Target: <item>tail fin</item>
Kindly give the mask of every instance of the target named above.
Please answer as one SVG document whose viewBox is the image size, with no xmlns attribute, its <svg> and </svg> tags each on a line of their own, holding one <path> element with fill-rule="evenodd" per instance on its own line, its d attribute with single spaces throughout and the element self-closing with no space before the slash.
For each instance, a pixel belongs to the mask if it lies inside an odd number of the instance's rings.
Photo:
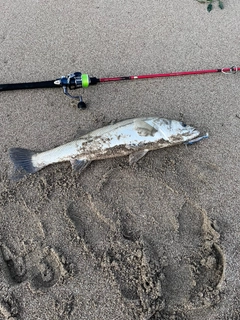
<svg viewBox="0 0 240 320">
<path fill-rule="evenodd" d="M 14 164 L 16 171 L 17 177 L 21 177 L 23 175 L 27 173 L 28 174 L 33 173 L 39 170 L 41 168 L 35 167 L 34 168 L 32 161 L 32 157 L 35 153 L 36 152 L 27 149 L 19 148 L 12 148 L 9 150 L 9 154 L 11 159 Z"/>
</svg>

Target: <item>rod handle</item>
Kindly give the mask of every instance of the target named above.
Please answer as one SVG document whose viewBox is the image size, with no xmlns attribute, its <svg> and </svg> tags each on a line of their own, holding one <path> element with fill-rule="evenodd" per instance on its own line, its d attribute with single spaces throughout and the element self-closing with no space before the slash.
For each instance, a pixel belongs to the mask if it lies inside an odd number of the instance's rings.
<svg viewBox="0 0 240 320">
<path fill-rule="evenodd" d="M 21 83 L 4 84 L 0 84 L 0 91 L 20 90 L 27 89 L 45 88 L 51 88 L 58 87 L 58 86 L 54 84 L 55 79 L 50 81 L 35 82 Z"/>
</svg>

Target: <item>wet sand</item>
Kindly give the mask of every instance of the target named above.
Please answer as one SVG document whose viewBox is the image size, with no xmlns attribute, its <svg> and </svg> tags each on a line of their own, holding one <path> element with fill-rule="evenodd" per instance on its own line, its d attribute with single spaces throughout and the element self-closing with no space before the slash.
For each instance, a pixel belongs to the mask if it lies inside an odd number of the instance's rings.
<svg viewBox="0 0 240 320">
<path fill-rule="evenodd" d="M 234 320 L 240 318 L 239 245 L 239 184 L 239 144 L 240 138 L 239 75 L 226 75 L 219 73 L 203 75 L 100 84 L 81 90 L 88 109 L 78 110 L 76 102 L 63 95 L 62 89 L 49 89 L 1 92 L 0 163 L 0 319 L 141 319 Z M 50 80 L 77 71 L 98 77 L 104 77 L 231 67 L 239 63 L 239 34 L 240 2 L 235 0 L 224 1 L 225 9 L 220 11 L 216 3 L 212 12 L 208 13 L 205 5 L 193 0 L 161 2 L 127 1 L 121 3 L 116 1 L 66 2 L 21 1 L 1 4 L 0 21 L 0 83 Z M 209 138 L 191 146 L 182 145 L 150 152 L 134 166 L 129 166 L 127 157 L 92 162 L 81 174 L 72 170 L 69 162 L 52 165 L 19 181 L 8 179 L 14 170 L 7 151 L 12 147 L 22 147 L 34 150 L 47 150 L 77 138 L 83 133 L 123 119 L 151 115 L 180 120 L 197 128 L 202 134 L 209 133 Z"/>
</svg>

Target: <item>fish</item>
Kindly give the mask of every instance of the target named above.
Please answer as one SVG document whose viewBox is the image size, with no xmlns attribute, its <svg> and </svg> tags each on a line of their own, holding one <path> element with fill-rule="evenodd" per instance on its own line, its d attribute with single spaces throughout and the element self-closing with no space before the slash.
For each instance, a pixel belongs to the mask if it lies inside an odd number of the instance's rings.
<svg viewBox="0 0 240 320">
<path fill-rule="evenodd" d="M 34 173 L 49 165 L 61 162 L 70 161 L 73 169 L 83 171 L 92 161 L 116 157 L 129 156 L 129 164 L 131 165 L 135 163 L 145 156 L 150 151 L 189 142 L 199 136 L 200 132 L 196 129 L 180 121 L 162 118 L 156 117 L 145 117 L 129 119 L 125 120 L 97 129 L 82 136 L 77 140 L 64 144 L 44 152 L 35 152 L 27 149 L 19 148 L 10 148 L 9 154 L 17 172 L 21 175 Z"/>
</svg>

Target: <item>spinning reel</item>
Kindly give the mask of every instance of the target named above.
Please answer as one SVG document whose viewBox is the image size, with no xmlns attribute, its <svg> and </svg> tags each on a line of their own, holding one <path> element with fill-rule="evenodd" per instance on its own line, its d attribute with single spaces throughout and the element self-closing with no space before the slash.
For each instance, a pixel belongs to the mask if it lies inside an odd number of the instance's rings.
<svg viewBox="0 0 240 320">
<path fill-rule="evenodd" d="M 98 79 L 94 77 L 90 78 L 87 74 L 83 74 L 80 72 L 77 72 L 69 74 L 67 76 L 63 76 L 60 78 L 55 80 L 54 83 L 57 86 L 62 86 L 64 94 L 73 99 L 75 99 L 79 100 L 78 104 L 78 108 L 82 109 L 86 109 L 86 105 L 81 95 L 77 96 L 75 96 L 71 95 L 68 91 L 68 89 L 73 90 L 79 88 L 86 88 L 90 85 L 96 84 L 96 83 L 100 81 Z"/>
</svg>

